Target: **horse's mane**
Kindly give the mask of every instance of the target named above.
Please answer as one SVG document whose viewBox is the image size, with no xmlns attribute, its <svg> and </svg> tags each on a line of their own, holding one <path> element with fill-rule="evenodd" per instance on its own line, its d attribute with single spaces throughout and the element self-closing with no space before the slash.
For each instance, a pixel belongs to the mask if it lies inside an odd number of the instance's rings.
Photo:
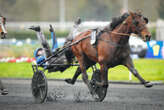
<svg viewBox="0 0 164 110">
<path fill-rule="evenodd" d="M 125 13 L 121 16 L 112 18 L 112 20 L 110 24 L 109 25 L 109 29 L 112 31 L 113 30 L 126 19 L 129 15 L 128 13 Z"/>
</svg>

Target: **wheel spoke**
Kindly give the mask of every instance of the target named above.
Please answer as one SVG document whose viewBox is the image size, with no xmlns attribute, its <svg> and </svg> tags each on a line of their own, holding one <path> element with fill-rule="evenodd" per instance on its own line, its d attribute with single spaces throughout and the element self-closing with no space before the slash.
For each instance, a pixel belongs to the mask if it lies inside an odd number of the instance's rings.
<svg viewBox="0 0 164 110">
<path fill-rule="evenodd" d="M 43 84 L 38 84 L 39 89 L 40 88 L 45 87 L 45 83 L 41 83 Z"/>
<path fill-rule="evenodd" d="M 36 91 L 34 90 L 37 90 L 37 88 L 38 87 L 34 86 L 33 85 L 32 90 Z"/>
<path fill-rule="evenodd" d="M 97 101 L 103 101 L 104 97 L 105 98 L 107 90 L 107 88 L 101 87 L 99 87 L 99 86 L 95 84 L 93 88 L 95 90 L 95 94 L 92 95 L 94 95 L 93 98 Z M 96 70 L 93 74 L 92 77 L 92 81 L 96 81 L 101 82 L 100 75 L 100 70 Z"/>
<path fill-rule="evenodd" d="M 32 86 L 31 84 L 32 88 L 32 93 L 36 100 L 36 102 L 42 103 L 42 101 L 43 103 L 47 95 L 47 81 L 45 76 L 43 72 L 44 71 L 37 71 L 37 73 L 35 73 L 32 79 Z"/>
<path fill-rule="evenodd" d="M 41 89 L 39 89 L 40 94 L 40 98 L 43 99 L 43 94 Z"/>
<path fill-rule="evenodd" d="M 33 94 L 35 97 L 38 93 L 38 88 L 37 88 L 33 90 Z"/>
<path fill-rule="evenodd" d="M 38 82 L 37 81 L 37 80 L 33 78 L 32 81 L 34 83 Z"/>
</svg>

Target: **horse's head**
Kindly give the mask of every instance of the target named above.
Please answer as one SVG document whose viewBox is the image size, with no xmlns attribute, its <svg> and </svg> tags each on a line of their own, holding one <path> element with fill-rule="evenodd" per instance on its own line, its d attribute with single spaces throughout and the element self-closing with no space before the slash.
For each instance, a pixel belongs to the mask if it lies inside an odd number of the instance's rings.
<svg viewBox="0 0 164 110">
<path fill-rule="evenodd" d="M 1 37 L 2 39 L 6 38 L 7 32 L 5 25 L 6 23 L 6 18 L 2 16 L 0 16 L 0 31 Z"/>
<path fill-rule="evenodd" d="M 150 32 L 149 32 L 147 27 L 146 26 L 147 22 L 148 24 L 148 18 L 145 17 L 140 14 L 142 13 L 136 13 L 130 12 L 130 16 L 127 18 L 128 22 L 130 25 L 130 26 L 132 33 L 134 33 L 140 36 L 141 36 L 144 41 L 150 41 L 151 36 Z"/>
</svg>

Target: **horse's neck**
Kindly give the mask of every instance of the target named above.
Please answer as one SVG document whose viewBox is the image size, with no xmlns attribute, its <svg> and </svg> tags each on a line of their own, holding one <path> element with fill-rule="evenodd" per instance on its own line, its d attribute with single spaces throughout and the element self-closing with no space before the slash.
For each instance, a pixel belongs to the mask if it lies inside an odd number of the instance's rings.
<svg viewBox="0 0 164 110">
<path fill-rule="evenodd" d="M 117 37 L 117 43 L 122 44 L 122 45 L 127 44 L 129 40 L 129 36 L 128 35 L 130 35 L 130 30 L 128 26 L 129 25 L 124 24 L 120 24 L 117 28 L 113 30 L 115 33 L 119 33 L 120 34 L 116 34 L 115 37 Z M 123 35 L 123 34 L 127 34 L 127 35 Z M 121 36 L 121 34 L 122 34 L 122 35 Z"/>
</svg>

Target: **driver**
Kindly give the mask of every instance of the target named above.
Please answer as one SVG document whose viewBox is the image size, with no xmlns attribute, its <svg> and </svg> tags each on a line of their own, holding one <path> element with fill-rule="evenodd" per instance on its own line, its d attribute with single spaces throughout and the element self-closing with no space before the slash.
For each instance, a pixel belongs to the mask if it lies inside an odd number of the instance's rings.
<svg viewBox="0 0 164 110">
<path fill-rule="evenodd" d="M 44 52 L 43 48 L 39 48 L 35 50 L 34 54 L 35 60 L 36 58 L 36 63 L 39 64 L 43 61 L 45 60 L 44 53 Z"/>
<path fill-rule="evenodd" d="M 80 32 L 80 28 L 81 20 L 79 16 L 76 21 L 75 21 L 72 29 L 67 37 L 65 42 L 64 45 L 65 47 L 68 43 L 69 45 L 75 37 L 76 36 L 79 34 L 80 34 L 81 30 Z"/>
</svg>

